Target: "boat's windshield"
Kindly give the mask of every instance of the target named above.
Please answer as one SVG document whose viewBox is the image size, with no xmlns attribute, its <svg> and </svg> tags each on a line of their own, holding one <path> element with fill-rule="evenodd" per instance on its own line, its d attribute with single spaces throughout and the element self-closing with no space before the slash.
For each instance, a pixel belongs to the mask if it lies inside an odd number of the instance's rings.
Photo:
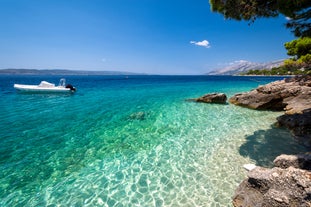
<svg viewBox="0 0 311 207">
<path fill-rule="evenodd" d="M 59 85 L 60 86 L 61 86 L 65 87 L 66 83 L 66 81 L 63 77 L 61 80 L 60 78 Z"/>
</svg>

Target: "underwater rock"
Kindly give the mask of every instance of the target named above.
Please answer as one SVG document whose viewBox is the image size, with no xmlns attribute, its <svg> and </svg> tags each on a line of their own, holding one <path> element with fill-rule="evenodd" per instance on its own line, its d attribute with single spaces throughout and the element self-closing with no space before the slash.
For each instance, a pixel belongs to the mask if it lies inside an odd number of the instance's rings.
<svg viewBox="0 0 311 207">
<path fill-rule="evenodd" d="M 142 111 L 140 111 L 138 112 L 132 113 L 129 117 L 129 119 L 134 120 L 145 120 L 146 116 L 146 113 Z"/>
</svg>

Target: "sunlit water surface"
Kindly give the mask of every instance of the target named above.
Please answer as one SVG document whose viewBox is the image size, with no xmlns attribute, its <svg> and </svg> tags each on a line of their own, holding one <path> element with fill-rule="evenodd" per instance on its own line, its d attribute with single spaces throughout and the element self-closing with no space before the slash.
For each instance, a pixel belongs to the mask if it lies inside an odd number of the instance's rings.
<svg viewBox="0 0 311 207">
<path fill-rule="evenodd" d="M 248 163 L 270 166 L 273 159 L 281 153 L 295 153 L 306 150 L 292 139 L 288 131 L 276 128 L 272 126 L 280 112 L 255 111 L 228 104 L 224 105 L 193 103 L 185 100 L 213 92 L 224 92 L 229 97 L 236 93 L 246 91 L 279 78 L 251 77 L 181 76 L 66 76 L 67 81 L 79 89 L 75 95 L 40 94 L 19 94 L 13 88 L 13 83 L 30 84 L 38 84 L 42 80 L 58 83 L 59 76 L 0 76 L 0 206 L 150 206 L 231 206 L 231 199 L 235 189 L 247 174 L 241 165 Z"/>
</svg>

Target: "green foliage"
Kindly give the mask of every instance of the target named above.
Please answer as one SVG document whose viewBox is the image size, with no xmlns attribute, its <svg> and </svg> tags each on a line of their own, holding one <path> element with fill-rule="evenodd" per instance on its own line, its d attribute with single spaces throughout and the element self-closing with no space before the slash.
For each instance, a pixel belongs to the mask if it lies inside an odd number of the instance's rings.
<svg viewBox="0 0 311 207">
<path fill-rule="evenodd" d="M 311 0 L 210 0 L 212 11 L 222 13 L 227 19 L 245 20 L 253 22 L 258 18 L 265 17 L 275 17 L 282 14 L 292 19 L 285 25 L 291 29 L 294 34 L 298 37 L 303 36 L 307 36 L 311 37 L 311 24 L 310 20 L 311 16 Z"/>
<path fill-rule="evenodd" d="M 287 50 L 288 51 L 287 54 L 291 56 L 295 56 L 296 61 L 297 60 L 303 56 L 308 55 L 306 54 L 311 54 L 311 38 L 309 37 L 302 37 L 304 38 L 299 38 L 290 42 L 285 43 L 285 47 Z"/>
<path fill-rule="evenodd" d="M 295 60 L 293 59 L 288 59 L 284 61 L 285 66 L 286 65 L 290 65 L 295 64 Z"/>
<path fill-rule="evenodd" d="M 295 56 L 294 57 L 285 61 L 284 62 L 284 67 L 288 69 L 291 73 L 298 74 L 302 73 L 303 74 L 310 73 L 311 65 L 311 38 L 309 37 L 302 37 L 304 38 L 299 38 L 290 42 L 285 43 L 285 47 L 287 50 L 287 54 L 293 56 Z"/>
<path fill-rule="evenodd" d="M 305 63 L 311 65 L 311 54 L 308 54 L 301 56 L 299 60 L 300 60 L 301 63 Z"/>
<path fill-rule="evenodd" d="M 272 68 L 271 70 L 267 69 L 259 70 L 250 70 L 246 73 L 240 75 L 262 75 L 266 76 L 275 75 L 296 75 L 311 74 L 311 68 L 309 64 L 309 68 L 306 64 L 304 68 L 303 65 L 298 64 L 288 65 L 284 64 L 283 66 Z"/>
<path fill-rule="evenodd" d="M 266 1 L 256 0 L 210 0 L 210 3 L 212 7 L 212 11 L 222 13 L 225 17 L 226 18 L 240 20 L 254 20 L 258 17 L 274 17 L 278 15 L 278 11 L 274 8 L 276 8 L 276 0 L 270 1 L 267 4 Z"/>
<path fill-rule="evenodd" d="M 302 37 L 304 38 L 299 38 L 290 42 L 285 43 L 285 47 L 287 50 L 287 54 L 295 57 L 285 60 L 283 65 L 279 67 L 273 68 L 270 70 L 265 69 L 261 70 L 252 70 L 248 71 L 245 75 L 296 75 L 311 74 L 311 38 L 309 37 Z"/>
</svg>

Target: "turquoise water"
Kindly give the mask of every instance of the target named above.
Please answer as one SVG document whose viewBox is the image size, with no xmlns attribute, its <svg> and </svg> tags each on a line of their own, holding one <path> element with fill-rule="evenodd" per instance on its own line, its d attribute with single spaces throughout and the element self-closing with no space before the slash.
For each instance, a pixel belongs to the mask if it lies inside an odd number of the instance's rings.
<svg viewBox="0 0 311 207">
<path fill-rule="evenodd" d="M 0 76 L 0 206 L 222 206 L 231 206 L 231 198 L 236 187 L 247 174 L 241 166 L 249 162 L 269 167 L 274 157 L 282 153 L 296 153 L 306 150 L 292 139 L 288 131 L 271 126 L 277 116 L 283 113 L 250 110 L 229 104 L 225 105 L 195 103 L 184 100 L 212 92 L 225 92 L 229 97 L 236 93 L 246 91 L 279 78 L 255 77 L 180 76 L 66 76 L 67 81 L 79 89 L 75 95 L 20 94 L 13 90 L 13 83 L 30 84 L 37 84 L 42 80 L 58 83 L 59 76 Z"/>
</svg>

